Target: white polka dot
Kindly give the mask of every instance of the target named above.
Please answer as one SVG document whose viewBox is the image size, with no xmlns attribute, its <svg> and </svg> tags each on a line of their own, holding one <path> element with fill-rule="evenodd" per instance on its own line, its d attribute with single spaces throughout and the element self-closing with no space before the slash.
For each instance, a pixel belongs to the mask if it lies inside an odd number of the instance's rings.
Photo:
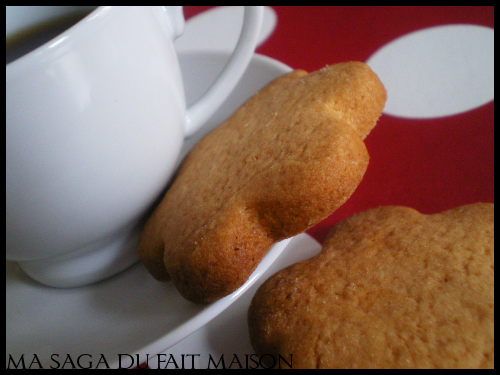
<svg viewBox="0 0 500 375">
<path fill-rule="evenodd" d="M 472 25 L 456 24 L 423 29 L 402 36 L 385 45 L 373 54 L 367 62 L 378 75 L 387 89 L 388 97 L 384 113 L 400 117 L 413 118 L 429 118 L 446 116 L 471 110 L 489 102 L 494 99 L 494 29 L 487 27 Z"/>
</svg>

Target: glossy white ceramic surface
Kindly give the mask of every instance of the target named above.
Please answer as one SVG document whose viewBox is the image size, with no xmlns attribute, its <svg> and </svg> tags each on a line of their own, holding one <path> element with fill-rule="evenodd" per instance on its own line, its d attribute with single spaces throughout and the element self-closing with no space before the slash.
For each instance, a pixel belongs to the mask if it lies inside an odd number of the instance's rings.
<svg viewBox="0 0 500 375">
<path fill-rule="evenodd" d="M 97 8 L 81 21 L 54 39 L 6 66 L 6 259 L 20 261 L 20 266 L 33 278 L 45 284 L 60 287 L 80 286 L 108 277 L 128 267 L 136 261 L 135 244 L 143 220 L 164 190 L 177 165 L 186 134 L 194 134 L 227 97 L 245 70 L 255 47 L 262 17 L 262 7 L 246 7 L 244 24 L 238 46 L 220 75 L 213 77 L 206 93 L 186 110 L 183 80 L 172 40 L 182 32 L 184 25 L 181 7 L 121 7 L 108 6 Z M 7 7 L 6 36 L 23 26 L 61 12 L 61 7 Z"/>
<path fill-rule="evenodd" d="M 242 7 L 234 6 L 219 6 L 211 8 L 192 17 L 186 23 L 182 36 L 175 40 L 174 45 L 177 52 L 222 51 L 228 52 L 233 50 L 236 45 L 243 21 L 243 11 Z M 258 38 L 258 45 L 264 43 L 267 39 L 275 30 L 277 23 L 277 16 L 275 10 L 269 6 L 265 6 L 263 15 L 262 26 Z"/>
<path fill-rule="evenodd" d="M 84 353 L 93 354 L 96 363 L 101 353 L 105 356 L 111 366 L 118 366 L 119 353 L 137 354 L 142 362 L 148 354 L 152 356 L 167 349 L 194 332 L 216 316 L 243 295 L 246 290 L 259 279 L 287 246 L 288 240 L 274 245 L 244 286 L 232 294 L 210 305 L 195 305 L 182 298 L 171 282 L 161 283 L 153 279 L 141 264 L 137 264 L 112 278 L 84 287 L 62 289 L 47 287 L 33 281 L 24 274 L 16 263 L 7 261 L 6 278 L 6 344 L 7 362 L 9 354 L 15 359 L 24 353 L 27 359 L 36 354 L 45 366 L 52 364 L 50 355 L 56 353 L 63 355 L 67 353 L 75 358 Z M 256 91 L 278 76 L 291 70 L 285 65 L 264 56 L 254 55 L 247 71 L 231 96 L 201 129 L 201 134 L 210 131 L 228 116 Z M 182 70 L 191 73 L 184 75 L 188 103 L 195 100 L 196 88 L 202 90 L 208 86 L 227 60 L 228 53 L 204 53 L 178 56 Z M 196 63 L 210 68 L 206 71 L 191 69 Z M 182 152 L 186 152 L 191 146 L 187 144 Z"/>
</svg>

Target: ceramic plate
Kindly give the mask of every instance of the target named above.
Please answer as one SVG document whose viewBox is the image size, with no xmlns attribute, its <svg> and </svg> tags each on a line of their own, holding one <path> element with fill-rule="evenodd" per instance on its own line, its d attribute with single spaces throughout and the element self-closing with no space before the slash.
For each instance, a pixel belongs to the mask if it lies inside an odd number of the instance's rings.
<svg viewBox="0 0 500 375">
<path fill-rule="evenodd" d="M 29 279 L 14 262 L 6 262 L 6 366 L 45 367 L 67 368 L 76 367 L 118 367 L 120 359 L 123 367 L 141 363 L 147 358 L 166 350 L 190 335 L 222 312 L 247 291 L 250 287 L 271 265 L 285 248 L 290 240 L 286 240 L 274 245 L 247 282 L 234 293 L 210 305 L 195 305 L 183 299 L 171 283 L 159 283 L 152 278 L 141 264 L 137 264 L 117 276 L 90 286 L 68 289 L 59 289 L 46 287 Z M 288 66 L 266 57 L 255 54 L 246 73 L 231 96 L 199 132 L 185 142 L 183 156 L 204 135 L 218 125 L 256 91 L 276 77 L 291 70 Z M 180 53 L 179 58 L 185 81 L 187 103 L 192 103 L 202 94 L 222 69 L 228 58 L 227 52 Z"/>
<path fill-rule="evenodd" d="M 308 235 L 304 233 L 293 238 L 285 249 L 276 260 L 250 288 L 245 294 L 213 320 L 174 346 L 156 356 L 150 356 L 147 364 L 150 369 L 175 369 L 175 365 L 181 368 L 184 357 L 184 368 L 206 369 L 211 368 L 241 369 L 267 368 L 268 364 L 264 363 L 255 353 L 250 342 L 247 323 L 247 312 L 252 298 L 259 286 L 272 275 L 279 270 L 297 262 L 307 259 L 319 253 L 321 246 L 318 242 Z M 283 360 L 289 360 L 285 356 Z"/>
</svg>

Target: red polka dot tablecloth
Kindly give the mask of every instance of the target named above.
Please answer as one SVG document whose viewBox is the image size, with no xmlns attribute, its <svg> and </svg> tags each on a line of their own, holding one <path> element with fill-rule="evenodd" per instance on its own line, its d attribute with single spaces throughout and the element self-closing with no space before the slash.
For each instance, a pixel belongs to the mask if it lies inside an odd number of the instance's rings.
<svg viewBox="0 0 500 375">
<path fill-rule="evenodd" d="M 370 163 L 364 179 L 352 197 L 338 210 L 325 221 L 310 229 L 308 233 L 321 242 L 332 225 L 355 212 L 382 205 L 402 205 L 412 207 L 424 213 L 433 213 L 468 203 L 494 201 L 494 47 L 494 7 L 311 7 L 277 6 L 272 8 L 276 14 L 276 28 L 267 40 L 257 49 L 258 53 L 277 59 L 295 69 L 313 71 L 329 64 L 353 60 L 367 62 L 380 77 L 388 92 L 388 100 L 383 114 L 375 128 L 365 140 L 370 156 Z M 185 14 L 188 19 L 208 7 L 185 7 Z"/>
</svg>

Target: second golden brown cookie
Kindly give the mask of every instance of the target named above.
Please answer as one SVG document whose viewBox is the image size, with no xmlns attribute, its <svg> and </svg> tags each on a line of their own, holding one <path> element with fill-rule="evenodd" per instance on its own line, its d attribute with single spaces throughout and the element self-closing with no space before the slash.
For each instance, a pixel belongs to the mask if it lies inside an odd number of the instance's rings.
<svg viewBox="0 0 500 375">
<path fill-rule="evenodd" d="M 288 359 L 292 353 L 292 368 L 492 368 L 494 364 L 494 204 L 475 204 L 460 207 L 433 215 L 423 215 L 412 209 L 403 207 L 383 207 L 362 212 L 342 221 L 331 230 L 319 255 L 279 271 L 265 282 L 257 291 L 250 306 L 248 318 L 251 342 L 258 354 L 282 355 Z"/>
<path fill-rule="evenodd" d="M 211 302 L 231 293 L 244 283 L 273 244 L 286 238 L 300 233 L 327 217 L 348 199 L 360 182 L 366 170 L 369 158 L 363 139 L 374 126 L 384 106 L 386 93 L 377 76 L 363 63 L 352 62 L 334 65 L 309 74 L 303 71 L 295 71 L 278 78 L 253 96 L 225 122 L 199 142 L 185 159 L 172 185 L 144 228 L 138 248 L 139 257 L 154 277 L 160 280 L 171 279 L 184 297 L 195 302 Z"/>
</svg>

